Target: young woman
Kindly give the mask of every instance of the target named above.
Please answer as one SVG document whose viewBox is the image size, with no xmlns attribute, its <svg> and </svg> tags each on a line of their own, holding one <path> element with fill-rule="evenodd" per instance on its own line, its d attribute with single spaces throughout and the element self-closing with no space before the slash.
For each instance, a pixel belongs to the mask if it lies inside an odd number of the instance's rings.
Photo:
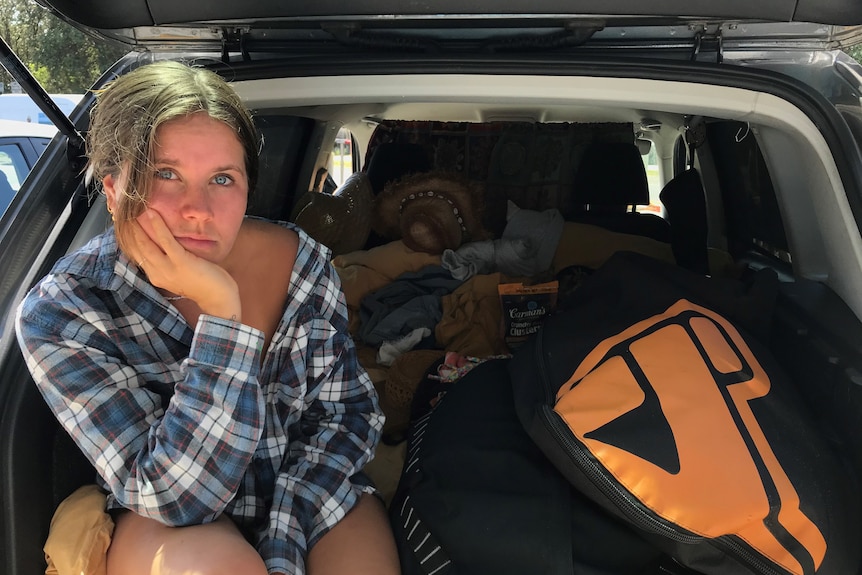
<svg viewBox="0 0 862 575">
<path fill-rule="evenodd" d="M 385 511 L 361 471 L 374 452 L 383 421 L 371 382 L 357 362 L 340 284 L 328 261 L 328 252 L 296 227 L 245 217 L 248 195 L 257 180 L 259 138 L 249 113 L 230 86 L 214 73 L 173 62 L 146 65 L 114 81 L 98 94 L 87 139 L 88 175 L 101 183 L 114 227 L 62 260 L 27 296 L 18 310 L 18 337 L 33 377 L 53 412 L 98 471 L 115 527 L 107 558 L 108 575 L 199 574 L 397 574 L 398 562 Z"/>
</svg>

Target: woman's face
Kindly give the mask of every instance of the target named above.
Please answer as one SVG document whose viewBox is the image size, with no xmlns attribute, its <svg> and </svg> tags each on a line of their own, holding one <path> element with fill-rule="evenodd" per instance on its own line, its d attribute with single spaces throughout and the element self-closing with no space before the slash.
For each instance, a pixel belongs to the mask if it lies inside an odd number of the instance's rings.
<svg viewBox="0 0 862 575">
<path fill-rule="evenodd" d="M 166 122 L 156 129 L 153 163 L 155 171 L 147 205 L 151 209 L 159 213 L 174 237 L 185 249 L 200 257 L 216 263 L 223 261 L 232 248 L 245 214 L 248 194 L 248 182 L 243 148 L 236 134 L 227 124 L 213 119 L 203 111 L 185 117 Z M 117 181 L 108 176 L 103 182 L 109 207 L 113 210 L 117 199 Z M 148 218 L 142 217 L 137 220 L 152 239 L 153 233 Z"/>
</svg>

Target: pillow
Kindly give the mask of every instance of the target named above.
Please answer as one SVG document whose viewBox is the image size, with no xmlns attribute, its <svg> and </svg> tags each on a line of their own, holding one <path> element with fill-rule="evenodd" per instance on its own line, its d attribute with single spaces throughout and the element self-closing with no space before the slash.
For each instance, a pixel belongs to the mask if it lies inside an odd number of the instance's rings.
<svg viewBox="0 0 862 575">
<path fill-rule="evenodd" d="M 106 575 L 106 553 L 111 541 L 114 525 L 112 518 L 106 511 L 106 495 L 97 485 L 91 484 L 79 488 L 60 504 L 55 512 L 51 522 L 49 534 L 43 549 L 45 553 L 47 564 L 46 575 Z"/>
</svg>

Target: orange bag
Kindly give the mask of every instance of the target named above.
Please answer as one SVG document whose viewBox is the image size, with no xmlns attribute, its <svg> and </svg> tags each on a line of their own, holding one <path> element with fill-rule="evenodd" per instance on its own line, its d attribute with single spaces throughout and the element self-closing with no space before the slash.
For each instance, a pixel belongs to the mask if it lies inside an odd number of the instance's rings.
<svg viewBox="0 0 862 575">
<path fill-rule="evenodd" d="M 732 280 L 712 280 L 640 255 L 618 254 L 582 284 L 560 314 L 548 319 L 535 339 L 518 350 L 509 366 L 520 418 L 529 435 L 572 483 L 612 513 L 624 518 L 680 563 L 707 575 L 751 574 L 837 575 L 860 572 L 860 506 L 858 488 L 818 428 L 791 383 L 753 333 L 762 333 L 769 320 L 776 278 L 765 271 L 751 287 Z"/>
</svg>

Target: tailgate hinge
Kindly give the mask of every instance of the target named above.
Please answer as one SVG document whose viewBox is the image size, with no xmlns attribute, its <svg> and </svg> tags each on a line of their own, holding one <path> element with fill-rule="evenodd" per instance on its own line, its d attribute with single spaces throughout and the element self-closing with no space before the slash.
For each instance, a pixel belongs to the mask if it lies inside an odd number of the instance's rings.
<svg viewBox="0 0 862 575">
<path fill-rule="evenodd" d="M 706 25 L 696 25 L 701 28 L 695 33 L 694 40 L 694 44 L 691 57 L 691 61 L 696 61 L 700 53 L 706 51 L 714 51 L 716 55 L 716 63 L 722 63 L 723 59 L 723 48 L 722 25 L 717 25 L 711 31 Z"/>
<path fill-rule="evenodd" d="M 243 61 L 250 61 L 251 59 L 246 43 L 247 35 L 247 31 L 239 28 L 221 28 L 222 42 L 222 62 L 226 64 L 230 64 L 230 52 L 238 52 L 241 54 Z"/>
</svg>

